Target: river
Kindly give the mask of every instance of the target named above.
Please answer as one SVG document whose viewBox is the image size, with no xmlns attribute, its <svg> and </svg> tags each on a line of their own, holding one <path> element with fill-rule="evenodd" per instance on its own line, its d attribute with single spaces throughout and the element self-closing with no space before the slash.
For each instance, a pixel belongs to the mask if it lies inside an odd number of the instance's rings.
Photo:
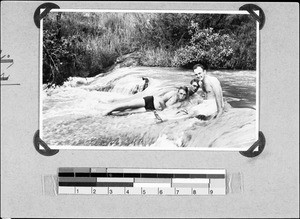
<svg viewBox="0 0 300 219">
<path fill-rule="evenodd" d="M 226 112 L 224 116 L 211 124 L 194 118 L 181 121 L 158 123 L 152 112 L 139 112 L 110 116 L 102 116 L 102 112 L 117 103 L 133 98 L 139 98 L 150 95 L 161 95 L 183 85 L 188 85 L 193 78 L 193 71 L 174 68 L 148 67 L 128 67 L 116 69 L 105 75 L 98 75 L 92 78 L 70 78 L 63 86 L 49 89 L 44 88 L 41 92 L 42 104 L 42 138 L 46 143 L 55 148 L 63 146 L 120 146 L 156 148 L 178 147 L 225 148 L 238 148 L 246 142 L 253 142 L 256 138 L 257 123 L 256 118 L 256 71 L 209 71 L 208 74 L 217 77 L 221 82 L 224 98 L 233 108 Z M 237 142 L 227 142 L 228 133 L 232 134 L 239 135 Z M 199 140 L 199 131 L 205 131 L 206 140 Z M 144 83 L 143 76 L 149 79 L 148 87 L 142 91 Z M 245 130 L 240 129 L 245 126 Z"/>
</svg>

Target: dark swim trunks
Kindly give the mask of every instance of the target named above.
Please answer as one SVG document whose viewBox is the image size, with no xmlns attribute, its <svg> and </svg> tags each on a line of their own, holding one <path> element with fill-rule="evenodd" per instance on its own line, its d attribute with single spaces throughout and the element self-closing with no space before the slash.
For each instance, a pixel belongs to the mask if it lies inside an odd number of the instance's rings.
<svg viewBox="0 0 300 219">
<path fill-rule="evenodd" d="M 148 110 L 155 110 L 154 103 L 154 97 L 152 96 L 147 96 L 143 98 L 145 101 L 145 109 Z"/>
</svg>

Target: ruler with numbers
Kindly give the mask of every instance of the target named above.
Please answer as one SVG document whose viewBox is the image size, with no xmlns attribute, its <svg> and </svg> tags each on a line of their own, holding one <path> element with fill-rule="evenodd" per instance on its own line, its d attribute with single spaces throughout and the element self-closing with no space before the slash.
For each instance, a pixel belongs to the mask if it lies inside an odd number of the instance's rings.
<svg viewBox="0 0 300 219">
<path fill-rule="evenodd" d="M 68 194 L 103 195 L 226 195 L 226 169 L 143 169 L 127 168 L 123 169 L 119 168 L 71 168 L 67 167 L 58 169 L 58 195 Z"/>
</svg>

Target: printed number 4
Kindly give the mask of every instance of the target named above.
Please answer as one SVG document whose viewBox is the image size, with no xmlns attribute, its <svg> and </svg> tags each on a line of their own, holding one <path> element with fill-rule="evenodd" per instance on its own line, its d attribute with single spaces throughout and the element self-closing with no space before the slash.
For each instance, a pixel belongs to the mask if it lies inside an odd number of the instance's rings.
<svg viewBox="0 0 300 219">
<path fill-rule="evenodd" d="M 126 194 L 129 194 L 129 190 L 126 190 Z"/>
</svg>

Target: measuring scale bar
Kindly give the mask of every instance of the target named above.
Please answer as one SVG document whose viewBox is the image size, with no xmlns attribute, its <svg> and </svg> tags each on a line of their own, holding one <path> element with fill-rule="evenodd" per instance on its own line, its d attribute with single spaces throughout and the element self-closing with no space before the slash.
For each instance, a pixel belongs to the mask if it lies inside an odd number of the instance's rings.
<svg viewBox="0 0 300 219">
<path fill-rule="evenodd" d="M 58 179 L 58 194 L 91 194 L 114 195 L 226 195 L 226 170 L 181 169 L 131 169 L 109 168 L 59 168 Z"/>
</svg>

